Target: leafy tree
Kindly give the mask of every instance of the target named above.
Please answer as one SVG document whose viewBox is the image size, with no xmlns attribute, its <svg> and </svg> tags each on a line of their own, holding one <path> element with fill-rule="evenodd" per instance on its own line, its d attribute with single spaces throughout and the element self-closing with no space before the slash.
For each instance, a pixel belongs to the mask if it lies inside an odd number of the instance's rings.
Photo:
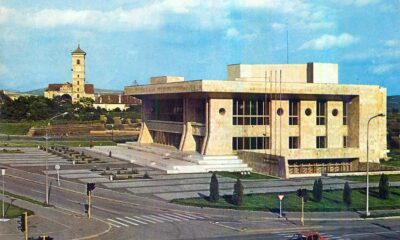
<svg viewBox="0 0 400 240">
<path fill-rule="evenodd" d="M 389 187 L 389 181 L 387 175 L 383 174 L 382 174 L 380 178 L 379 185 L 379 197 L 382 199 L 388 199 L 389 197 L 389 192 L 390 194 Z"/>
<path fill-rule="evenodd" d="M 85 98 L 80 98 L 79 100 L 79 104 L 85 108 L 93 108 L 94 100 L 92 98 L 84 97 Z"/>
<path fill-rule="evenodd" d="M 352 202 L 351 192 L 351 188 L 348 182 L 346 182 L 344 186 L 343 195 L 343 201 L 347 206 L 347 207 L 351 206 Z"/>
<path fill-rule="evenodd" d="M 296 193 L 298 197 L 303 198 L 304 202 L 307 202 L 308 200 L 308 193 L 307 189 L 303 188 L 299 188 Z"/>
<path fill-rule="evenodd" d="M 232 200 L 233 204 L 234 204 L 238 206 L 242 205 L 243 201 L 243 194 L 244 188 L 240 180 L 241 179 L 237 179 L 237 180 L 234 186 L 234 191 L 232 196 Z"/>
<path fill-rule="evenodd" d="M 212 202 L 217 202 L 219 199 L 219 185 L 217 177 L 215 173 L 213 173 L 211 177 L 210 186 L 210 190 L 209 201 Z"/>
</svg>

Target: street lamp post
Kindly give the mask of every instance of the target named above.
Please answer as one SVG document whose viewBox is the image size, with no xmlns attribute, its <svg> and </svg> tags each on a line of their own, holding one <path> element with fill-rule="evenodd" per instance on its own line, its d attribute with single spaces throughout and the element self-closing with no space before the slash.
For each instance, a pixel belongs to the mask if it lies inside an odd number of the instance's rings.
<svg viewBox="0 0 400 240">
<path fill-rule="evenodd" d="M 46 159 L 45 163 L 46 167 L 45 176 L 45 188 L 46 197 L 45 201 L 46 205 L 49 205 L 49 193 L 48 184 L 49 186 L 48 179 L 48 157 L 49 159 L 48 152 L 48 127 L 49 127 L 52 120 L 58 117 L 67 115 L 68 113 L 69 112 L 65 112 L 61 114 L 59 114 L 49 119 L 48 122 L 46 129 L 45 137 L 46 143 L 45 141 L 46 149 Z"/>
<path fill-rule="evenodd" d="M 371 117 L 370 118 L 368 121 L 367 128 L 367 161 L 366 186 L 366 216 L 370 216 L 369 207 L 369 127 L 371 120 L 372 120 L 378 117 L 383 117 L 386 115 L 382 113 L 381 113 Z"/>
<path fill-rule="evenodd" d="M 55 168 L 57 173 L 57 178 L 58 186 L 60 186 L 60 179 L 59 174 L 60 166 L 58 163 L 56 166 L 55 164 Z"/>
<path fill-rule="evenodd" d="M 3 169 L 5 168 L 1 169 L 2 181 L 2 218 L 4 221 L 5 217 L 5 206 L 4 202 L 5 200 L 4 187 L 4 183 L 5 169 Z"/>
</svg>

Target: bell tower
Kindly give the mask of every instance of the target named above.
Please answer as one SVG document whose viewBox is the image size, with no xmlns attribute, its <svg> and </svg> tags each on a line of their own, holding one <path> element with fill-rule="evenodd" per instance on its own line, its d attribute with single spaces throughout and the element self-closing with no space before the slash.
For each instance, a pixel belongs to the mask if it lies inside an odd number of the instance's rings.
<svg viewBox="0 0 400 240">
<path fill-rule="evenodd" d="M 85 58 L 86 52 L 85 52 L 81 49 L 79 43 L 78 46 L 71 54 L 72 56 L 72 97 L 72 102 L 78 102 L 80 98 L 84 97 L 85 95 Z"/>
</svg>

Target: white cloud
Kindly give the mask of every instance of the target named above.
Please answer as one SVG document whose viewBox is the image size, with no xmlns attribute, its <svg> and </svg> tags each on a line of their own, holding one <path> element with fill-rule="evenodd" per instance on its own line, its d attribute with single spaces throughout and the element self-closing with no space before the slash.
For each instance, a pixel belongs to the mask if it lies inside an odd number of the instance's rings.
<svg viewBox="0 0 400 240">
<path fill-rule="evenodd" d="M 112 31 L 125 30 L 136 30 L 157 29 L 169 23 L 177 23 L 197 28 L 219 29 L 225 27 L 230 24 L 229 15 L 229 5 L 223 0 L 210 1 L 190 0 L 185 1 L 166 0 L 162 1 L 146 3 L 145 5 L 129 9 L 114 9 L 105 11 L 86 9 L 81 10 L 69 9 L 49 9 L 33 10 L 31 9 L 18 11 L 0 7 L 0 23 L 5 20 L 12 21 L 15 26 L 21 26 L 45 29 L 69 26 L 78 27 L 94 30 L 108 30 Z M 16 14 L 10 14 L 13 10 Z"/>
<path fill-rule="evenodd" d="M 359 38 L 351 35 L 347 33 L 343 33 L 337 36 L 333 35 L 329 35 L 327 34 L 315 39 L 313 39 L 309 41 L 304 43 L 300 48 L 301 49 L 308 49 L 323 50 L 338 47 L 340 48 L 349 46 L 359 41 Z"/>
<path fill-rule="evenodd" d="M 380 75 L 388 72 L 394 70 L 392 69 L 396 68 L 396 66 L 395 64 L 380 64 L 382 65 L 377 65 L 372 67 L 369 69 L 373 74 Z"/>
<path fill-rule="evenodd" d="M 13 14 L 14 14 L 14 10 L 12 9 L 0 6 L 0 24 L 9 21 Z"/>
<path fill-rule="evenodd" d="M 385 43 L 385 46 L 390 47 L 400 47 L 400 40 L 398 39 L 389 39 L 391 40 L 387 40 Z"/>
<path fill-rule="evenodd" d="M 252 40 L 258 35 L 255 33 L 243 33 L 239 32 L 236 28 L 232 27 L 231 27 L 227 29 L 225 33 L 225 37 L 229 39 L 244 40 Z"/>
<path fill-rule="evenodd" d="M 4 64 L 0 63 L 0 75 L 5 75 L 8 71 L 8 69 Z"/>
<path fill-rule="evenodd" d="M 380 1 L 381 0 L 342 0 L 342 3 L 346 5 L 353 5 L 361 7 L 364 6 L 372 4 L 374 4 Z M 340 4 L 340 1 L 339 2 Z"/>
<path fill-rule="evenodd" d="M 239 36 L 239 32 L 236 28 L 230 27 L 232 28 L 228 28 L 226 32 L 226 37 L 229 38 L 237 38 L 235 37 Z"/>
</svg>

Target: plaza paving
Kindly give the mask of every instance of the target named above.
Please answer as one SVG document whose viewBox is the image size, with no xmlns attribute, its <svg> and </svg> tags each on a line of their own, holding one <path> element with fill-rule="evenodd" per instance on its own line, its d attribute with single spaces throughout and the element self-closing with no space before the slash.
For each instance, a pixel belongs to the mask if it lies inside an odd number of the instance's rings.
<svg viewBox="0 0 400 240">
<path fill-rule="evenodd" d="M 142 167 L 118 160 L 107 156 L 100 156 L 109 163 L 113 163 L 111 168 L 106 164 L 97 164 L 97 171 L 91 171 L 94 165 L 86 165 L 74 166 L 64 158 L 49 153 L 49 161 L 50 169 L 48 173 L 55 178 L 57 173 L 53 168 L 55 164 L 66 165 L 71 165 L 59 171 L 61 182 L 63 179 L 88 183 L 90 182 L 97 183 L 102 187 L 114 190 L 119 190 L 141 196 L 151 197 L 169 201 L 170 200 L 180 198 L 189 198 L 203 196 L 208 196 L 211 176 L 211 173 L 169 174 L 164 171 L 147 166 Z M 254 180 L 242 180 L 245 194 L 258 193 L 269 193 L 292 192 L 300 188 L 312 189 L 314 179 L 310 179 L 272 180 L 274 179 Z M 23 153 L 4 154 L 0 154 L 0 164 L 7 164 L 13 167 L 45 166 L 46 152 L 35 148 L 23 148 Z M 220 195 L 232 194 L 234 184 L 236 179 L 226 177 L 218 176 Z M 109 175 L 100 175 L 108 168 L 108 174 L 116 174 L 120 171 L 129 171 L 133 167 L 139 172 L 135 174 L 131 174 L 131 179 L 119 180 L 115 180 L 111 181 Z M 345 180 L 334 178 L 323 178 L 324 189 L 343 189 Z M 361 188 L 366 185 L 363 183 L 351 182 L 352 188 Z M 143 175 L 147 172 L 151 179 L 143 179 Z M 391 183 L 393 186 L 400 185 L 400 183 Z M 148 153 L 142 153 L 143 157 L 148 156 Z M 79 151 L 87 151 L 87 149 L 79 149 Z M 171 159 L 164 159 L 161 161 L 168 161 Z M 371 183 L 371 187 L 378 184 Z"/>
</svg>

